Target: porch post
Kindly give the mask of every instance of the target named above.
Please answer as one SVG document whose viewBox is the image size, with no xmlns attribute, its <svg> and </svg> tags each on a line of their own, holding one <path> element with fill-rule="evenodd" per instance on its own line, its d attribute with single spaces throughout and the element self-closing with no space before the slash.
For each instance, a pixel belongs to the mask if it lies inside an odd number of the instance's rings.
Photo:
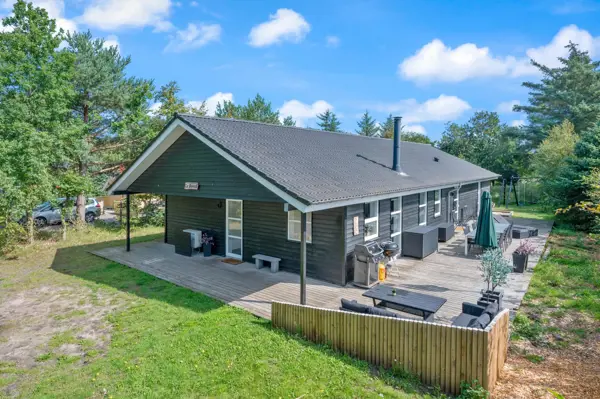
<svg viewBox="0 0 600 399">
<path fill-rule="evenodd" d="M 126 194 L 126 249 L 128 253 L 130 250 L 130 195 L 128 191 Z"/>
<path fill-rule="evenodd" d="M 167 219 L 168 205 L 168 195 L 165 195 L 165 210 L 164 215 L 165 213 L 164 228 L 164 243 L 166 243 L 168 242 L 167 237 L 168 217 Z"/>
<path fill-rule="evenodd" d="M 305 306 L 306 303 L 306 240 L 307 222 L 307 218 L 306 213 L 301 212 L 301 233 L 300 252 L 301 250 L 300 259 L 300 303 Z"/>
</svg>

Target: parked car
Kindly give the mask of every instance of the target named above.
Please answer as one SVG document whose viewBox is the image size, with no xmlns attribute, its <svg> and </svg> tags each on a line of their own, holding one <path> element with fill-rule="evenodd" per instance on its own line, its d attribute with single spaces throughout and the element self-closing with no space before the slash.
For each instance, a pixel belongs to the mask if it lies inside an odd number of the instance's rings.
<svg viewBox="0 0 600 399">
<path fill-rule="evenodd" d="M 65 198 L 60 198 L 57 205 L 53 206 L 51 202 L 45 202 L 35 207 L 33 213 L 34 222 L 37 227 L 43 227 L 47 225 L 57 224 L 61 222 L 61 209 L 65 201 Z M 88 223 L 92 223 L 95 219 L 101 215 L 101 206 L 95 198 L 89 197 L 87 200 L 85 208 L 85 221 Z M 71 221 L 75 219 L 76 208 L 74 205 L 73 212 L 69 215 L 67 215 L 66 220 Z M 21 218 L 22 223 L 26 222 L 25 218 Z"/>
</svg>

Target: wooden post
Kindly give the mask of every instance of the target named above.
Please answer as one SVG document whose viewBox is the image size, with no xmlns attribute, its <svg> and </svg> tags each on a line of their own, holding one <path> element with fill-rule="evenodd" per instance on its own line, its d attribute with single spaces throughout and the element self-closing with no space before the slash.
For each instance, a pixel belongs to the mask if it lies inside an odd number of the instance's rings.
<svg viewBox="0 0 600 399">
<path fill-rule="evenodd" d="M 126 249 L 128 253 L 130 250 L 130 195 L 128 192 L 126 195 Z"/>
<path fill-rule="evenodd" d="M 165 205 L 165 209 L 164 234 L 164 243 L 168 243 L 167 234 L 168 220 L 167 216 L 168 208 L 168 195 L 165 195 L 165 199 L 164 203 Z"/>
<path fill-rule="evenodd" d="M 306 303 L 306 246 L 307 218 L 306 213 L 301 212 L 301 226 L 300 261 L 300 303 L 305 306 Z"/>
</svg>

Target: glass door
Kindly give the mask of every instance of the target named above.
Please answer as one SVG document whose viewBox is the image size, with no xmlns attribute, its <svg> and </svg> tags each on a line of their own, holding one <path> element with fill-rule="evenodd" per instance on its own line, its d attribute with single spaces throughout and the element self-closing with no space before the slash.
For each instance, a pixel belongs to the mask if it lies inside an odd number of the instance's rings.
<svg viewBox="0 0 600 399">
<path fill-rule="evenodd" d="M 226 199 L 226 255 L 233 258 L 242 259 L 242 232 L 243 204 L 242 200 L 234 200 Z"/>
</svg>

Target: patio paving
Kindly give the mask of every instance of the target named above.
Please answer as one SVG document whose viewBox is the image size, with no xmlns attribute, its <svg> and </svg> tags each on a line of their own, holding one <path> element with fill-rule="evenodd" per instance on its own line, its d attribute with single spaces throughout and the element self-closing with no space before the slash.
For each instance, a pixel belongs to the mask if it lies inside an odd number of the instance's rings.
<svg viewBox="0 0 600 399">
<path fill-rule="evenodd" d="M 106 248 L 91 252 L 96 255 L 148 273 L 162 279 L 207 295 L 247 310 L 260 317 L 270 318 L 271 304 L 273 300 L 294 303 L 299 303 L 299 275 L 286 272 L 271 273 L 269 268 L 256 269 L 254 264 L 245 263 L 233 265 L 222 262 L 224 258 L 216 256 L 205 258 L 201 256 L 187 257 L 175 254 L 173 246 L 157 242 L 132 244 L 131 252 L 126 252 L 124 246 Z M 464 236 L 458 231 L 454 238 L 446 243 L 440 243 L 438 252 L 422 260 L 403 257 L 395 261 L 386 283 L 401 288 L 446 298 L 448 300 L 435 315 L 436 322 L 448 324 L 461 312 L 462 302 L 475 302 L 484 286 L 478 269 L 479 261 L 475 255 L 464 256 Z M 528 270 L 523 274 L 511 273 L 508 284 L 505 288 L 505 307 L 514 310 L 518 307 L 528 287 L 531 277 L 552 226 L 552 222 L 526 219 L 514 219 L 515 224 L 526 225 L 539 228 L 539 235 L 530 239 L 538 250 L 529 259 Z M 343 287 L 311 278 L 307 278 L 307 303 L 312 306 L 338 309 L 341 298 L 355 299 L 366 304 L 372 304 L 371 300 L 362 296 L 365 290 L 349 285 Z M 505 253 L 508 259 L 520 241 L 516 238 Z"/>
</svg>

